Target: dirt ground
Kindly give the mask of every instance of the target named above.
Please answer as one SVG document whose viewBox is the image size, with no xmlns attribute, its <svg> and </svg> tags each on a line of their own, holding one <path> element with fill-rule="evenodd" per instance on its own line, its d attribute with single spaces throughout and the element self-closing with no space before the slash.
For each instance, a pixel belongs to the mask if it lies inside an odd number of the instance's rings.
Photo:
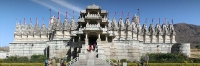
<svg viewBox="0 0 200 66">
<path fill-rule="evenodd" d="M 200 49 L 198 52 L 198 49 L 191 49 L 191 58 L 200 58 Z"/>
</svg>

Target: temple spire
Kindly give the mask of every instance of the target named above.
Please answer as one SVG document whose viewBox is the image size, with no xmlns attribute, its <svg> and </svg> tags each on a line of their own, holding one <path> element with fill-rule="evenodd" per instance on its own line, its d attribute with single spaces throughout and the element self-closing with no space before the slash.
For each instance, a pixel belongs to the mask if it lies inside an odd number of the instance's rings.
<svg viewBox="0 0 200 66">
<path fill-rule="evenodd" d="M 173 22 L 173 18 L 172 20 L 172 24 L 175 24 Z"/>
<path fill-rule="evenodd" d="M 153 23 L 154 17 L 153 19 L 152 17 L 152 25 Z"/>
</svg>

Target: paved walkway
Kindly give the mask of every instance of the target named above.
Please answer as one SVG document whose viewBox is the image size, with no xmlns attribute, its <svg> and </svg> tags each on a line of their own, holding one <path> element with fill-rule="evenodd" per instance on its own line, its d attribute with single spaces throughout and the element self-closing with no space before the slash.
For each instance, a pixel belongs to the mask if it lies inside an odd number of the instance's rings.
<svg viewBox="0 0 200 66">
<path fill-rule="evenodd" d="M 92 51 L 90 52 L 89 53 L 89 57 L 87 62 L 87 66 L 94 66 L 94 52 Z"/>
</svg>

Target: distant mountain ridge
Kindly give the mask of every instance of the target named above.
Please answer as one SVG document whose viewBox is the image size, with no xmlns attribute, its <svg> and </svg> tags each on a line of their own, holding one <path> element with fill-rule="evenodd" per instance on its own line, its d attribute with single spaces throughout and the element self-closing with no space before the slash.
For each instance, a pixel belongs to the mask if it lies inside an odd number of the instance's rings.
<svg viewBox="0 0 200 66">
<path fill-rule="evenodd" d="M 174 28 L 176 32 L 176 36 L 175 40 L 180 43 L 184 43 L 199 44 L 200 42 L 200 26 L 191 24 L 181 23 L 177 23 L 179 24 L 174 24 Z"/>
</svg>

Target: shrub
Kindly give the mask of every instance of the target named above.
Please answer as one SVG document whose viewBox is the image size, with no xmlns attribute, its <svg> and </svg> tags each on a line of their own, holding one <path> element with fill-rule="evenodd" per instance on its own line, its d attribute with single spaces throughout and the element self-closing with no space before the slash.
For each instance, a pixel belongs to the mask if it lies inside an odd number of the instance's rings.
<svg viewBox="0 0 200 66">
<path fill-rule="evenodd" d="M 127 59 L 121 59 L 121 62 L 127 62 Z"/>
<path fill-rule="evenodd" d="M 4 60 L 0 59 L 0 63 L 4 62 L 2 61 Z"/>
<path fill-rule="evenodd" d="M 30 61 L 31 62 L 37 63 L 44 62 L 46 58 L 44 55 L 32 55 Z"/>
<path fill-rule="evenodd" d="M 115 63 L 117 62 L 117 61 L 113 59 L 109 59 Z"/>
<path fill-rule="evenodd" d="M 18 57 L 20 56 L 11 56 L 5 59 L 3 59 L 3 62 L 6 63 L 25 63 L 29 62 L 29 61 L 28 57 L 24 56 Z"/>
<path fill-rule="evenodd" d="M 44 63 L 2 63 L 0 66 L 44 66 Z"/>
<path fill-rule="evenodd" d="M 183 62 L 188 60 L 188 57 L 186 55 L 178 53 L 172 53 L 174 54 L 170 53 L 150 53 L 152 54 L 147 54 L 149 57 L 149 62 L 152 63 L 185 63 Z M 144 55 L 142 58 L 141 56 L 141 61 L 146 61 L 144 59 Z"/>
</svg>

